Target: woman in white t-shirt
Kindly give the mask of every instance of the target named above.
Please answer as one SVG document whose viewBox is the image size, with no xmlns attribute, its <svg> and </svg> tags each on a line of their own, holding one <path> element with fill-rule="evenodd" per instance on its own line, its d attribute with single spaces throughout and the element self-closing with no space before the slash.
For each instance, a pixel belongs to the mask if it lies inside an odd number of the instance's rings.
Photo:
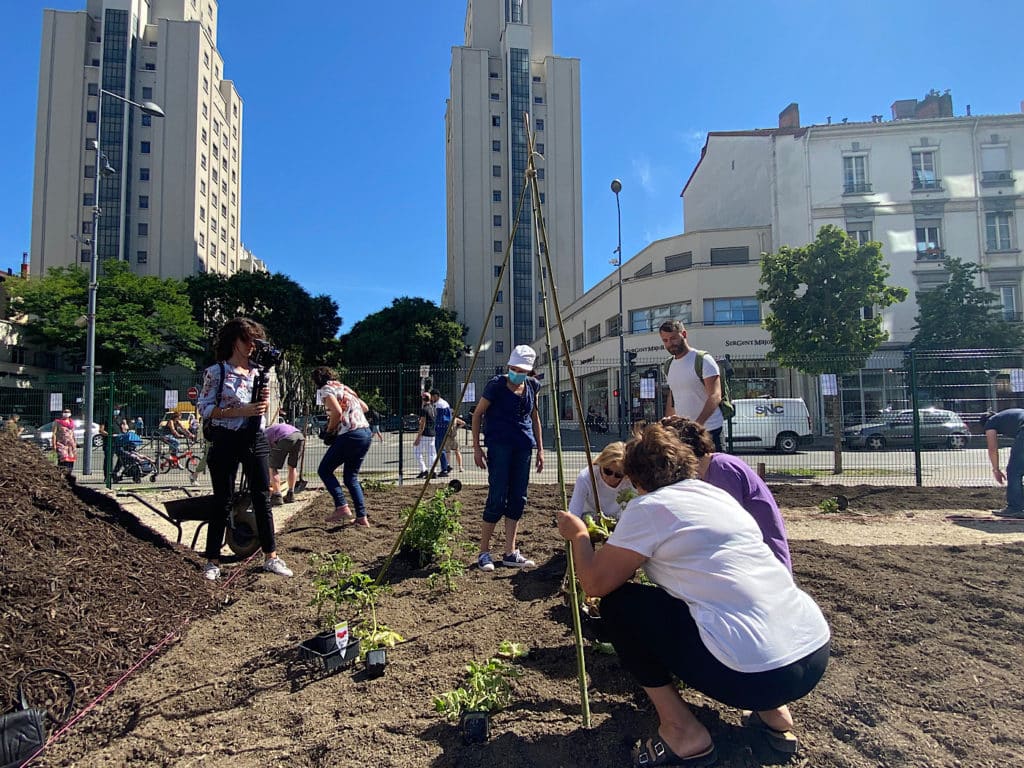
<svg viewBox="0 0 1024 768">
<path fill-rule="evenodd" d="M 618 499 L 622 497 L 635 495 L 632 483 L 624 475 L 623 463 L 625 443 L 617 441 L 607 445 L 596 458 L 593 463 L 594 467 L 592 482 L 590 468 L 584 468 L 578 475 L 568 509 L 573 514 L 580 518 L 586 515 L 596 515 L 597 509 L 595 502 L 594 487 L 596 487 L 601 513 L 605 516 L 618 520 L 626 502 Z"/>
<path fill-rule="evenodd" d="M 338 381 L 333 369 L 322 366 L 312 371 L 312 379 L 317 389 L 318 399 L 323 403 L 328 419 L 324 432 L 330 441 L 326 452 L 318 467 L 318 474 L 336 504 L 335 511 L 326 518 L 326 522 L 354 522 L 358 526 L 369 527 L 363 491 L 358 476 L 358 472 L 369 449 L 372 437 L 365 413 L 370 409 L 354 390 Z M 335 474 L 336 469 L 343 465 L 343 482 L 352 497 L 352 509 L 346 500 L 344 492 Z"/>
<path fill-rule="evenodd" d="M 727 705 L 752 710 L 745 723 L 763 732 L 772 748 L 794 753 L 798 745 L 787 703 L 810 693 L 824 673 L 829 656 L 830 630 L 817 604 L 796 586 L 790 573 L 769 550 L 754 519 L 727 493 L 696 479 L 697 459 L 672 430 L 654 423 L 625 447 L 624 468 L 640 496 L 628 504 L 608 542 L 595 553 L 582 520 L 567 512 L 558 512 L 559 532 L 571 542 L 577 575 L 586 594 L 601 597 L 601 621 L 624 666 L 644 688 L 660 716 L 659 732 L 636 749 L 635 764 L 712 765 L 717 757 L 710 734 L 682 700 L 672 680 L 673 674 L 687 685 Z M 629 582 L 640 566 L 657 587 Z"/>
</svg>

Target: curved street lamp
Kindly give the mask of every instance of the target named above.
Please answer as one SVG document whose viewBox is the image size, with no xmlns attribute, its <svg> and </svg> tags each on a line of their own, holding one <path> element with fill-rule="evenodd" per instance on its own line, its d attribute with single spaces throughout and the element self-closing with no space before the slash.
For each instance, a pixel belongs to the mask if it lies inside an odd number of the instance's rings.
<svg viewBox="0 0 1024 768">
<path fill-rule="evenodd" d="M 141 111 L 145 114 L 157 117 L 166 117 L 163 109 L 152 101 L 136 102 L 102 88 L 98 92 L 97 123 L 97 136 L 93 144 L 96 154 L 94 181 L 90 266 L 89 272 L 87 322 L 86 376 L 84 397 L 86 406 L 84 430 L 84 451 L 82 475 L 90 475 L 92 471 L 92 449 L 94 416 L 95 370 L 96 312 L 98 261 L 98 231 L 102 210 L 100 206 L 100 182 L 102 177 L 112 175 L 117 172 L 101 149 L 102 114 L 103 96 L 109 96 Z"/>
</svg>

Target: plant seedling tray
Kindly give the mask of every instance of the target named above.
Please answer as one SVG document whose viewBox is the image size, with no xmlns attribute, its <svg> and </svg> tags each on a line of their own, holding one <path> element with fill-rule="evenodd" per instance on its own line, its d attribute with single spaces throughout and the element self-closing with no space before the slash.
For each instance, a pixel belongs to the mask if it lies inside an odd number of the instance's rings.
<svg viewBox="0 0 1024 768">
<path fill-rule="evenodd" d="M 490 736 L 490 729 L 489 716 L 487 712 L 477 711 L 469 711 L 463 713 L 460 720 L 460 730 L 464 743 L 468 745 L 473 744 L 482 744 L 489 740 Z"/>
<path fill-rule="evenodd" d="M 360 644 L 359 639 L 352 639 L 345 648 L 343 652 L 338 650 L 333 630 L 327 630 L 299 644 L 298 651 L 300 658 L 310 661 L 313 665 L 326 672 L 331 673 L 351 666 L 359 656 Z"/>
</svg>

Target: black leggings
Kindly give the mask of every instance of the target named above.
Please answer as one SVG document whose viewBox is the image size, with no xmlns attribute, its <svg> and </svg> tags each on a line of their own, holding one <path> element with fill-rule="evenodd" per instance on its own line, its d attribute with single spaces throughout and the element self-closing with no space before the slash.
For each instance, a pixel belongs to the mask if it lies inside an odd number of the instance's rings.
<svg viewBox="0 0 1024 768">
<path fill-rule="evenodd" d="M 218 560 L 223 545 L 225 529 L 230 512 L 237 471 L 240 465 L 248 483 L 248 490 L 251 496 L 259 540 L 265 554 L 276 550 L 273 519 L 270 505 L 269 482 L 269 445 L 262 431 L 254 433 L 245 429 L 234 431 L 221 428 L 216 430 L 215 438 L 208 452 L 207 463 L 210 472 L 216 507 L 216 511 L 208 525 L 205 555 L 208 560 Z"/>
<path fill-rule="evenodd" d="M 737 672 L 726 666 L 710 653 L 703 643 L 685 602 L 657 587 L 628 583 L 601 599 L 601 622 L 623 665 L 643 687 L 654 688 L 670 684 L 673 673 L 685 684 L 726 705 L 742 709 L 769 710 L 803 697 L 816 686 L 827 666 L 830 648 L 829 642 L 802 659 L 777 669 L 754 673 Z"/>
</svg>

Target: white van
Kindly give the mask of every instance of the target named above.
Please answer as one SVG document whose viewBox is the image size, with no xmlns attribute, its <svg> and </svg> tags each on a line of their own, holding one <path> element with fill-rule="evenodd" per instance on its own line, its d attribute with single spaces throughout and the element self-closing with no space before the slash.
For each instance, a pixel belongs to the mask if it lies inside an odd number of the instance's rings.
<svg viewBox="0 0 1024 768">
<path fill-rule="evenodd" d="M 764 398 L 732 400 L 737 412 L 731 422 L 733 448 L 774 448 L 783 453 L 794 453 L 800 445 L 811 443 L 813 438 L 809 413 L 804 400 L 797 398 Z M 728 446 L 729 427 L 728 423 L 722 433 L 723 444 Z"/>
</svg>

